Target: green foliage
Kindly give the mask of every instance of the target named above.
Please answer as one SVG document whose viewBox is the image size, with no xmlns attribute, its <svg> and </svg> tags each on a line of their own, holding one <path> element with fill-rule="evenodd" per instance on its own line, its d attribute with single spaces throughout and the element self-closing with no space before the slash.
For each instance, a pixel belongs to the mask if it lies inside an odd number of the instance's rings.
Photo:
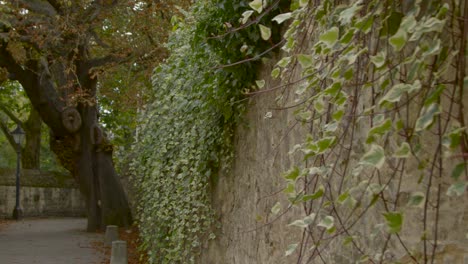
<svg viewBox="0 0 468 264">
<path fill-rule="evenodd" d="M 170 57 L 154 71 L 152 96 L 151 101 L 141 118 L 143 123 L 138 132 L 139 137 L 133 151 L 139 155 L 133 164 L 139 195 L 138 216 L 144 249 L 148 251 L 150 263 L 193 263 L 200 252 L 202 244 L 215 235 L 211 232 L 214 227 L 215 219 L 210 202 L 210 189 L 217 179 L 223 163 L 226 170 L 232 156 L 231 143 L 234 128 L 244 107 L 239 101 L 243 96 L 242 91 L 250 88 L 255 79 L 256 66 L 261 53 L 268 47 L 266 42 L 258 44 L 261 35 L 266 39 L 278 37 L 278 30 L 263 29 L 261 34 L 257 26 L 247 26 L 242 30 L 237 31 L 233 27 L 249 20 L 252 25 L 260 22 L 266 27 L 271 26 L 271 18 L 276 13 L 272 11 L 265 15 L 266 20 L 253 21 L 258 14 L 248 13 L 241 18 L 240 14 L 249 8 L 249 1 L 214 0 L 212 1 L 197 1 L 189 12 L 183 11 L 184 17 L 176 17 L 172 18 L 174 31 L 170 36 L 167 47 L 171 53 Z M 233 67 L 221 66 L 234 63 L 241 60 L 247 60 L 242 65 Z"/>
<path fill-rule="evenodd" d="M 343 245 L 352 244 L 353 249 L 339 251 L 350 260 L 377 263 L 390 261 L 382 257 L 382 252 L 392 252 L 391 243 L 399 243 L 405 248 L 414 248 L 411 244 L 394 238 L 405 231 L 405 212 L 412 210 L 425 215 L 424 219 L 414 219 L 428 228 L 422 236 L 424 246 L 414 250 L 421 250 L 426 260 L 431 258 L 426 237 L 437 237 L 439 230 L 432 217 L 439 217 L 439 210 L 449 196 L 455 199 L 464 195 L 467 187 L 466 148 L 468 141 L 463 111 L 466 97 L 466 69 L 466 55 L 460 56 L 467 43 L 461 43 L 461 36 L 467 34 L 454 22 L 461 13 L 461 1 L 406 1 L 402 4 L 393 1 L 338 1 L 298 1 L 291 3 L 291 11 L 278 15 L 278 19 L 283 17 L 291 22 L 284 34 L 283 53 L 270 75 L 274 78 L 280 78 L 285 91 L 281 96 L 291 98 L 285 103 L 279 103 L 279 107 L 293 108 L 296 120 L 312 132 L 291 153 L 296 161 L 291 170 L 284 174 L 286 195 L 292 207 L 304 208 L 303 214 L 295 218 L 290 225 L 307 229 L 299 243 L 286 247 L 286 256 L 298 255 L 297 263 L 312 263 L 319 255 L 322 262 L 335 263 L 336 259 L 328 259 L 325 253 L 331 241 L 341 241 Z M 374 226 L 371 232 L 354 225 L 364 223 Z M 405 251 L 410 258 L 417 262 L 415 252 Z M 414 187 L 408 192 L 406 184 Z M 305 162 L 298 162 L 297 155 Z M 437 243 L 430 250 L 436 251 Z"/>
</svg>

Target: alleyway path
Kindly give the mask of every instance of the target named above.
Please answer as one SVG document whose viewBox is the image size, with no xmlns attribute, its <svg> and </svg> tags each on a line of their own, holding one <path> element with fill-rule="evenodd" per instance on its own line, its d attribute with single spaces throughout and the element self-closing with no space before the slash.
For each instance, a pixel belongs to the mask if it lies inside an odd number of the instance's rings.
<svg viewBox="0 0 468 264">
<path fill-rule="evenodd" d="M 29 219 L 12 222 L 5 226 L 0 227 L 0 263 L 5 264 L 86 264 L 101 263 L 104 256 L 92 248 L 92 243 L 96 241 L 102 241 L 103 238 L 101 234 L 85 232 L 86 226 L 86 219 L 82 218 L 61 218 L 57 219 Z"/>
</svg>

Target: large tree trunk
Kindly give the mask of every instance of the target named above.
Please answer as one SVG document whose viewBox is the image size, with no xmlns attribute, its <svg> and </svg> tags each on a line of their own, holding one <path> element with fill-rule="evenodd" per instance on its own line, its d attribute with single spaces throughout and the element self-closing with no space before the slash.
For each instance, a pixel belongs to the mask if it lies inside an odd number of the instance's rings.
<svg viewBox="0 0 468 264">
<path fill-rule="evenodd" d="M 46 60 L 29 60 L 26 66 L 18 65 L 5 48 L 0 46 L 0 66 L 7 67 L 12 79 L 18 80 L 25 90 L 34 108 L 50 129 L 51 133 L 50 141 L 51 149 L 57 156 L 62 165 L 71 172 L 77 181 L 86 200 L 88 211 L 88 231 L 95 231 L 111 224 L 122 226 L 127 226 L 132 223 L 131 213 L 125 193 L 113 166 L 112 155 L 112 148 L 103 132 L 98 125 L 98 111 L 95 103 L 97 80 L 90 71 L 94 64 L 86 60 L 87 52 L 85 48 L 80 49 L 79 57 L 84 59 L 74 61 L 75 73 L 68 73 L 64 71 L 65 65 L 59 65 L 54 69 L 50 69 Z M 80 96 L 77 91 L 83 92 L 86 96 L 83 100 L 73 101 L 70 96 Z"/>
<path fill-rule="evenodd" d="M 41 130 L 42 122 L 38 112 L 34 109 L 31 109 L 29 116 L 26 122 L 23 123 L 23 128 L 25 132 L 25 144 L 23 148 L 21 157 L 22 167 L 26 169 L 40 169 L 40 160 L 41 138 Z"/>
</svg>

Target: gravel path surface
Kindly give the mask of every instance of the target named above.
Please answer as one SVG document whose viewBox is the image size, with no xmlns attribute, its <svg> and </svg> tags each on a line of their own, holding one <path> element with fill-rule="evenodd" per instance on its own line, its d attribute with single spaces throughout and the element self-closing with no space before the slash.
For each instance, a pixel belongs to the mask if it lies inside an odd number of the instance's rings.
<svg viewBox="0 0 468 264">
<path fill-rule="evenodd" d="M 57 219 L 28 219 L 12 222 L 0 229 L 0 263 L 11 264 L 86 264 L 101 263 L 104 257 L 103 253 L 99 252 L 95 249 L 96 242 L 104 240 L 102 234 L 85 232 L 87 220 L 83 218 L 59 218 Z"/>
</svg>

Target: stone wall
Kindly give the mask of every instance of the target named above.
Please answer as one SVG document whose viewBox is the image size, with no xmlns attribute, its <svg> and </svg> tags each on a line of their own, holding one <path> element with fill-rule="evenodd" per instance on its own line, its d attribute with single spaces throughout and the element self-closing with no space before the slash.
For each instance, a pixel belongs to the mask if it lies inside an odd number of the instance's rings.
<svg viewBox="0 0 468 264">
<path fill-rule="evenodd" d="M 20 177 L 21 187 L 20 194 L 20 204 L 25 217 L 65 216 L 84 216 L 86 212 L 85 202 L 75 182 L 71 176 L 67 174 L 54 172 L 42 172 L 34 170 L 22 170 Z M 0 218 L 10 218 L 16 203 L 15 169 L 0 169 Z"/>
<path fill-rule="evenodd" d="M 23 216 L 28 217 L 63 216 L 84 216 L 86 211 L 84 199 L 78 189 L 68 188 L 54 188 L 32 187 L 21 187 L 21 195 L 20 204 L 23 211 Z M 10 218 L 15 207 L 16 187 L 12 186 L 0 186 L 0 218 Z"/>
<path fill-rule="evenodd" d="M 289 225 L 292 221 L 304 216 L 301 207 L 286 208 L 289 203 L 282 191 L 287 184 L 281 174 L 302 161 L 288 154 L 295 145 L 303 142 L 310 126 L 295 125 L 294 109 L 273 110 L 278 107 L 276 99 L 283 91 L 273 91 L 254 96 L 249 102 L 242 124 L 237 128 L 235 139 L 235 158 L 231 171 L 222 173 L 213 189 L 212 202 L 220 224 L 216 232 L 217 237 L 204 247 L 199 263 L 208 264 L 271 264 L 306 263 L 297 261 L 297 252 L 286 258 L 285 252 L 289 244 L 300 242 L 302 235 L 301 229 Z M 445 264 L 452 263 L 468 264 L 468 192 L 459 197 L 449 197 L 445 194 L 451 183 L 450 172 L 456 160 L 444 161 L 445 174 L 437 182 L 441 187 L 441 196 L 439 206 L 439 219 L 434 218 L 435 209 L 430 207 L 427 221 L 428 229 L 432 230 L 437 220 L 439 228 L 438 246 L 435 255 L 435 263 Z M 411 191 L 424 191 L 427 179 L 423 177 L 422 184 L 418 179 L 421 174 L 416 160 L 409 157 L 397 203 L 404 215 L 402 230 L 398 238 L 404 241 L 413 255 L 420 258 L 423 245 L 422 236 L 424 232 L 422 224 L 423 208 L 405 208 Z M 308 263 L 357 263 L 352 250 L 343 246 L 342 241 L 330 243 L 322 257 L 327 261 L 316 260 Z M 352 231 L 361 234 L 370 234 L 372 229 L 382 221 L 383 206 L 377 203 L 355 226 Z M 390 241 L 382 263 L 415 263 L 407 254 L 395 237 Z M 365 139 L 369 130 L 369 124 L 364 124 L 356 129 L 355 141 L 350 143 L 355 148 L 362 152 Z M 266 80 L 265 87 L 275 87 L 278 83 L 270 79 L 270 73 L 275 62 L 265 64 L 258 78 Z M 381 234 L 379 239 L 368 237 L 359 242 L 366 248 L 380 248 L 385 242 L 385 234 Z M 422 144 L 431 147 L 437 139 L 427 134 Z M 364 95 L 359 103 L 360 110 L 369 107 L 369 98 Z M 277 215 L 272 214 L 271 209 L 279 200 L 282 207 L 281 212 Z M 431 232 L 426 235 L 428 245 L 432 251 L 433 239 Z M 287 103 L 294 103 L 294 94 L 290 92 L 287 96 Z M 419 110 L 408 108 L 408 117 L 417 114 Z M 388 177 L 387 171 L 382 169 L 382 180 Z M 364 172 L 355 179 L 360 180 L 365 177 Z M 464 102 L 468 102 L 468 96 L 465 92 Z M 265 114 L 271 112 L 271 118 Z"/>
</svg>

